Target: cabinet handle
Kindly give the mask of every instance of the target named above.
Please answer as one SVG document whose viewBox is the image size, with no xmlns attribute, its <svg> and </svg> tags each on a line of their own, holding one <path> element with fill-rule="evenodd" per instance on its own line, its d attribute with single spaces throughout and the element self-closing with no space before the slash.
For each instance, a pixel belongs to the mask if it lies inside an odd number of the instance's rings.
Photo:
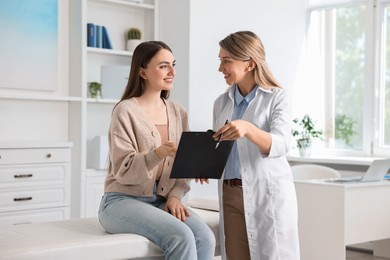
<svg viewBox="0 0 390 260">
<path fill-rule="evenodd" d="M 46 155 L 47 158 L 51 158 L 52 156 L 52 154 L 50 153 Z"/>
<path fill-rule="evenodd" d="M 14 175 L 14 178 L 28 178 L 33 177 L 33 174 L 18 174 Z"/>
<path fill-rule="evenodd" d="M 25 201 L 32 200 L 32 197 L 26 197 L 22 198 L 14 198 L 14 200 L 15 202 L 20 201 Z"/>
</svg>

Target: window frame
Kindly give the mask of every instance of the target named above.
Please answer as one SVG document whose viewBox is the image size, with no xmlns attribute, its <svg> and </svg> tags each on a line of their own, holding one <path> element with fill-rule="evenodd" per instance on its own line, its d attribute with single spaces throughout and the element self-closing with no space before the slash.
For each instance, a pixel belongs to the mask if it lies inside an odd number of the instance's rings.
<svg viewBox="0 0 390 260">
<path fill-rule="evenodd" d="M 390 147 L 381 146 L 381 137 L 383 137 L 383 116 L 381 110 L 383 106 L 383 94 L 384 88 L 382 85 L 385 68 L 385 61 L 384 57 L 385 45 L 385 34 L 386 32 L 384 27 L 385 7 L 390 8 L 390 0 L 352 0 L 346 1 L 341 0 L 339 1 L 334 1 L 330 4 L 308 5 L 311 7 L 307 9 L 307 19 L 308 23 L 307 30 L 309 34 L 311 12 L 343 7 L 354 6 L 364 4 L 366 8 L 365 17 L 365 51 L 364 82 L 364 88 L 363 93 L 364 97 L 363 104 L 364 108 L 363 112 L 362 145 L 361 150 L 347 150 L 332 148 L 324 148 L 326 154 L 357 156 L 390 156 Z M 327 59 L 324 63 L 325 72 L 322 72 L 326 78 L 330 78 L 331 86 L 329 86 L 329 80 L 325 83 L 327 87 L 325 88 L 327 92 L 324 101 L 328 104 L 334 104 L 334 97 L 333 93 L 335 88 L 331 69 L 334 65 L 334 61 L 332 65 L 332 59 Z M 330 120 L 329 115 L 332 111 L 333 107 L 324 107 L 325 110 L 332 110 L 324 112 L 324 127 L 328 127 Z M 330 48 L 328 43 L 326 48 Z"/>
<path fill-rule="evenodd" d="M 375 72 L 375 99 L 376 103 L 375 110 L 375 116 L 376 120 L 375 125 L 375 130 L 373 148 L 373 154 L 376 155 L 381 155 L 381 156 L 390 154 L 390 146 L 383 146 L 384 126 L 384 119 L 383 110 L 384 102 L 383 98 L 385 95 L 384 77 L 386 70 L 386 23 L 386 17 L 385 13 L 386 9 L 390 10 L 390 0 L 377 0 L 376 3 L 376 9 L 375 16 L 376 14 L 375 27 L 376 39 L 375 46 L 376 50 L 375 61 L 375 65 L 377 69 Z"/>
</svg>

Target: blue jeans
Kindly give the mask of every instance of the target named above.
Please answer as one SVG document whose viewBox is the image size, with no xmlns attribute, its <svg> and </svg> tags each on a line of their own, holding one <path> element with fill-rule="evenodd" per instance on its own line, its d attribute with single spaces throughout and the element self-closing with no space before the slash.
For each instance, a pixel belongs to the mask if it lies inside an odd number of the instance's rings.
<svg viewBox="0 0 390 260">
<path fill-rule="evenodd" d="M 151 197 L 137 197 L 119 193 L 112 192 L 104 194 L 100 205 L 99 214 L 99 220 L 103 228 L 109 233 L 129 233 L 138 234 L 147 238 L 155 244 L 159 246 L 164 252 L 166 260 L 208 260 L 213 259 L 215 248 L 215 237 L 213 233 L 204 221 L 192 211 L 190 211 L 190 216 L 183 222 L 163 210 L 167 199 L 161 196 L 155 195 Z"/>
</svg>

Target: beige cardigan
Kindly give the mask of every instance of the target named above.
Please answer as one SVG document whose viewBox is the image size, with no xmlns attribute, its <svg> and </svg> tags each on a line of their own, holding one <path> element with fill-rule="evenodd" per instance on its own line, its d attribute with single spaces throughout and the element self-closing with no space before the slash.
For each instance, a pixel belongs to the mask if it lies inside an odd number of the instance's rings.
<svg viewBox="0 0 390 260">
<path fill-rule="evenodd" d="M 108 175 L 105 182 L 105 192 L 118 192 L 136 196 L 152 196 L 157 174 L 158 166 L 163 160 L 159 158 L 154 150 L 161 145 L 161 138 L 157 129 L 139 106 L 135 98 L 132 98 L 121 102 L 114 108 L 109 131 L 109 158 Z M 169 178 L 174 159 L 168 156 L 165 161 L 161 177 L 157 187 L 156 193 L 161 196 L 168 197 L 174 196 L 180 199 L 190 190 L 189 180 L 179 179 L 175 180 Z M 178 145 L 182 131 L 188 131 L 188 117 L 186 111 L 179 105 L 165 99 L 167 109 L 169 129 L 169 140 Z"/>
</svg>

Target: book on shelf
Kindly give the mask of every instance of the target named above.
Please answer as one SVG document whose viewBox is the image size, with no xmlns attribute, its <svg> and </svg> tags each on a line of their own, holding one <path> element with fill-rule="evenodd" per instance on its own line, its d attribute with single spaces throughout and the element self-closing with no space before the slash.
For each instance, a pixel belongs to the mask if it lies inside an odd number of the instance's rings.
<svg viewBox="0 0 390 260">
<path fill-rule="evenodd" d="M 95 25 L 92 23 L 87 23 L 87 46 L 90 47 L 96 47 L 96 34 Z"/>
<path fill-rule="evenodd" d="M 112 46 L 111 41 L 109 36 L 108 31 L 105 26 L 102 26 L 103 37 L 103 41 L 102 48 L 108 49 L 112 49 Z"/>
<path fill-rule="evenodd" d="M 96 25 L 92 23 L 87 23 L 87 46 L 90 47 L 102 48 L 109 49 L 113 49 L 112 44 L 106 27 L 101 25 Z"/>
<path fill-rule="evenodd" d="M 103 46 L 103 32 L 102 27 L 101 25 L 97 25 L 95 26 L 96 34 L 96 47 L 98 48 L 102 48 Z"/>
</svg>

